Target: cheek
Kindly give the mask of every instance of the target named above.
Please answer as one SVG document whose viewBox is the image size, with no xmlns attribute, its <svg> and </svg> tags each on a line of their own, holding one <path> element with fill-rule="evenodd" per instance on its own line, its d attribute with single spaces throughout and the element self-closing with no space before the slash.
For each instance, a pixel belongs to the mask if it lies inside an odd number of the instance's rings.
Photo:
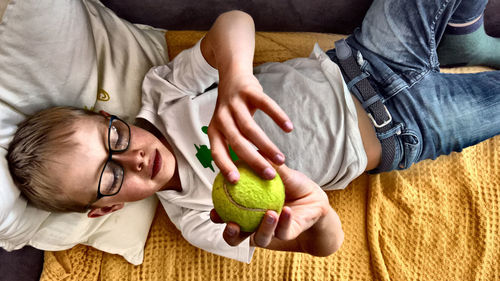
<svg viewBox="0 0 500 281">
<path fill-rule="evenodd" d="M 149 132 L 143 129 L 136 127 L 131 127 L 131 142 L 134 143 L 134 142 L 141 146 L 146 145 L 153 143 L 157 140 L 156 137 Z"/>
<path fill-rule="evenodd" d="M 139 180 L 136 178 L 129 178 L 124 182 L 121 190 L 123 201 L 128 202 L 141 200 L 147 198 L 155 193 L 151 187 L 151 183 Z"/>
</svg>

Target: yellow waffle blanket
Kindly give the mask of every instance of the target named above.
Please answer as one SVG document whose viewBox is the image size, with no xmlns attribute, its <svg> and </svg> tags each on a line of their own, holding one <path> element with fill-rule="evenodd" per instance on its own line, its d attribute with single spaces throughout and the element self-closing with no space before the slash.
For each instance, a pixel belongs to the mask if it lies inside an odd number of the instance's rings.
<svg viewBox="0 0 500 281">
<path fill-rule="evenodd" d="M 142 265 L 134 266 L 128 263 L 120 256 L 108 254 L 86 246 L 79 245 L 66 251 L 46 252 L 42 281 L 69 280 L 103 281 L 116 280 L 204 280 L 281 280 L 500 280 L 500 135 L 461 152 L 431 160 L 421 162 L 404 171 L 396 171 L 375 175 L 363 175 L 350 184 L 345 190 L 328 192 L 330 203 L 340 216 L 345 234 L 344 244 L 338 252 L 327 258 L 313 257 L 307 254 L 280 252 L 257 249 L 251 264 L 245 264 L 211 254 L 187 244 L 159 205 L 145 248 L 145 257 Z M 341 37 L 335 35 L 308 33 L 257 33 L 255 64 L 270 61 L 280 61 L 299 56 L 308 56 L 316 41 L 325 50 L 333 47 L 333 42 Z M 205 33 L 190 31 L 169 31 L 166 36 L 171 59 L 183 49 L 193 45 Z M 453 73 L 483 71 L 488 69 L 476 67 L 472 68 L 456 68 L 448 71 Z"/>
</svg>

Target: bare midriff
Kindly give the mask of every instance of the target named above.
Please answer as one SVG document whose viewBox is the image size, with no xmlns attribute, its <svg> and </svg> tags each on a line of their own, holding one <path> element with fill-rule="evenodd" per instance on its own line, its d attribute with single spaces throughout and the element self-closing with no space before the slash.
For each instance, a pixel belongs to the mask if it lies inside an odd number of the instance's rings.
<svg viewBox="0 0 500 281">
<path fill-rule="evenodd" d="M 375 129 L 367 113 L 355 96 L 351 95 L 355 104 L 358 118 L 358 126 L 367 158 L 367 166 L 365 171 L 371 170 L 375 168 L 379 165 L 381 157 L 382 151 L 381 144 L 375 133 Z"/>
</svg>

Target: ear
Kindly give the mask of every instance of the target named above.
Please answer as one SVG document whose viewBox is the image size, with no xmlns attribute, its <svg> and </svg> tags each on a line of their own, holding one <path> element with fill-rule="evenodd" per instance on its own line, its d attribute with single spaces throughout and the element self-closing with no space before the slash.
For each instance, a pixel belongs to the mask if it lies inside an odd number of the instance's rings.
<svg viewBox="0 0 500 281">
<path fill-rule="evenodd" d="M 110 117 L 111 115 L 107 112 L 103 110 L 100 110 L 99 113 L 105 117 Z"/>
<path fill-rule="evenodd" d="M 96 208 L 92 208 L 88 213 L 87 216 L 90 218 L 95 218 L 109 214 L 122 208 L 123 208 L 124 204 L 125 203 L 121 203 L 117 204 L 114 204 L 114 205 Z"/>
</svg>

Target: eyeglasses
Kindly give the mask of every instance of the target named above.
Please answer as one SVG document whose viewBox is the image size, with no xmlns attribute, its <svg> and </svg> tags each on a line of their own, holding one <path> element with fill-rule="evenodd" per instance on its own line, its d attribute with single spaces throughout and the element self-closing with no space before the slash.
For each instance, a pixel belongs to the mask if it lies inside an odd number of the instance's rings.
<svg viewBox="0 0 500 281">
<path fill-rule="evenodd" d="M 119 193 L 124 179 L 124 167 L 112 159 L 113 154 L 122 153 L 128 149 L 130 141 L 130 128 L 127 123 L 116 116 L 111 115 L 109 123 L 108 134 L 108 150 L 109 154 L 100 176 L 99 181 L 96 200 L 94 202 L 106 196 L 113 196 Z"/>
</svg>

